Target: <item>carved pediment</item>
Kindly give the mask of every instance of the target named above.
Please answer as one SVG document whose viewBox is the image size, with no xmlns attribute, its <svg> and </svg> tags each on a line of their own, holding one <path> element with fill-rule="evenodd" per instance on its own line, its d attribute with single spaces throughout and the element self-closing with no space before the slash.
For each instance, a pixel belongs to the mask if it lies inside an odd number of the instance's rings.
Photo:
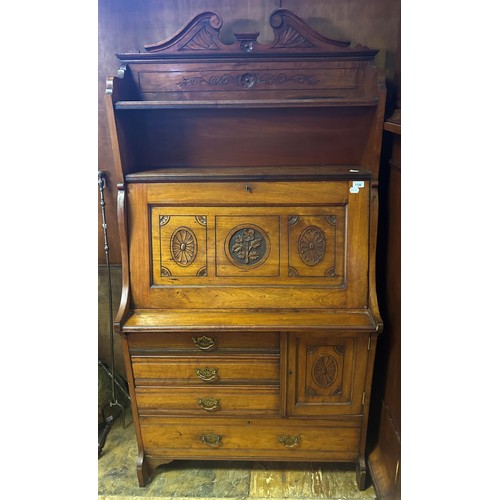
<svg viewBox="0 0 500 500">
<path fill-rule="evenodd" d="M 220 40 L 219 33 L 223 23 L 222 18 L 215 13 L 211 12 L 205 12 L 196 16 L 190 21 L 174 35 L 170 38 L 154 44 L 146 45 L 145 50 L 150 53 L 180 51 L 208 51 L 219 50 L 225 46 Z"/>
<path fill-rule="evenodd" d="M 302 19 L 286 9 L 278 9 L 271 14 L 270 19 L 270 24 L 273 29 L 275 38 L 270 47 L 276 49 L 294 49 L 298 48 L 303 49 L 322 49 L 330 51 L 339 47 L 345 48 L 350 46 L 350 41 L 340 41 L 327 38 L 318 33 L 305 23 Z"/>
<path fill-rule="evenodd" d="M 378 52 L 362 46 L 350 47 L 351 42 L 331 39 L 320 34 L 310 27 L 306 22 L 289 10 L 283 9 L 277 9 L 271 14 L 269 21 L 274 33 L 274 40 L 269 44 L 262 44 L 257 41 L 258 33 L 234 33 L 236 40 L 231 44 L 224 44 L 220 38 L 220 31 L 223 24 L 222 18 L 214 12 L 204 12 L 197 15 L 175 34 L 171 37 L 162 41 L 144 46 L 147 54 L 134 54 L 142 58 L 159 58 L 163 56 L 195 57 L 199 55 L 210 54 L 217 56 L 233 56 L 237 54 L 295 54 L 299 53 L 324 55 L 328 54 L 341 55 L 351 55 L 365 57 L 372 57 Z M 125 59 L 130 54 L 120 57 Z"/>
</svg>

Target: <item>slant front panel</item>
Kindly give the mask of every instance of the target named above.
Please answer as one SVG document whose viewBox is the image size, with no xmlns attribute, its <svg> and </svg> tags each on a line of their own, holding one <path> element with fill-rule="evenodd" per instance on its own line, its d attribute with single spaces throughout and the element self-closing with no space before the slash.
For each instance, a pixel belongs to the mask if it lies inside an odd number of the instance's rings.
<svg viewBox="0 0 500 500">
<path fill-rule="evenodd" d="M 134 297 L 138 307 L 187 307 L 187 302 L 198 307 L 272 307 L 273 301 L 279 300 L 283 307 L 293 307 L 299 295 L 303 307 L 351 307 L 365 305 L 366 299 L 368 263 L 366 252 L 357 242 L 366 242 L 368 237 L 367 221 L 369 190 L 368 181 L 362 188 L 352 189 L 356 181 L 280 183 L 250 183 L 184 184 L 181 193 L 177 184 L 130 185 L 130 195 L 137 209 L 130 222 L 141 227 L 141 232 L 149 234 L 149 240 L 131 238 L 131 253 L 138 256 L 131 274 L 134 289 L 142 292 Z M 190 200 L 189 193 L 195 191 L 199 203 Z M 193 288 L 204 289 L 199 293 L 193 293 Z M 142 205 L 134 202 L 141 197 Z"/>
</svg>

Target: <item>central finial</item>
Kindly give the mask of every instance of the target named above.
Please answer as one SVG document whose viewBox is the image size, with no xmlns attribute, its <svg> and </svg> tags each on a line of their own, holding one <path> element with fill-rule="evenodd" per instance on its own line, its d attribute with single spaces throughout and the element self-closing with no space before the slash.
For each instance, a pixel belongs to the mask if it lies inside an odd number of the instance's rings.
<svg viewBox="0 0 500 500">
<path fill-rule="evenodd" d="M 234 35 L 236 39 L 240 42 L 240 48 L 242 52 L 251 53 L 253 50 L 254 44 L 257 40 L 260 33 L 258 32 L 254 32 L 252 33 L 235 33 Z"/>
</svg>

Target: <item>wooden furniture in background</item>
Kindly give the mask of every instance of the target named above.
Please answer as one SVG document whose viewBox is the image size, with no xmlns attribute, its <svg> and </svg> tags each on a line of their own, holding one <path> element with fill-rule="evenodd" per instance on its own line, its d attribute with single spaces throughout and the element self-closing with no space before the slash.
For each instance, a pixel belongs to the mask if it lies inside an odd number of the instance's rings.
<svg viewBox="0 0 500 500">
<path fill-rule="evenodd" d="M 280 8 L 269 17 L 275 40 L 267 45 L 257 43 L 257 33 L 235 34 L 236 42 L 229 46 L 220 41 L 221 17 L 209 11 L 196 16 L 171 38 L 145 47 L 145 53 L 118 54 L 121 66 L 117 77 L 108 79 L 106 102 L 116 170 L 123 273 L 122 299 L 114 327 L 122 338 L 139 451 L 138 476 L 141 486 L 147 482 L 156 466 L 176 459 L 318 461 L 356 461 L 358 485 L 363 490 L 366 479 L 366 438 L 375 348 L 382 327 L 375 287 L 375 256 L 378 209 L 378 175 L 385 97 L 384 79 L 373 63 L 377 51 L 322 37 L 291 12 Z"/>
<path fill-rule="evenodd" d="M 390 157 L 385 166 L 381 191 L 384 201 L 381 207 L 381 233 L 379 239 L 379 268 L 381 276 L 379 282 L 380 308 L 384 317 L 384 334 L 379 343 L 376 362 L 372 410 L 374 414 L 371 420 L 370 435 L 369 467 L 375 488 L 382 500 L 399 500 L 401 496 L 401 109 L 399 108 L 384 122 L 384 139 L 390 148 Z"/>
</svg>

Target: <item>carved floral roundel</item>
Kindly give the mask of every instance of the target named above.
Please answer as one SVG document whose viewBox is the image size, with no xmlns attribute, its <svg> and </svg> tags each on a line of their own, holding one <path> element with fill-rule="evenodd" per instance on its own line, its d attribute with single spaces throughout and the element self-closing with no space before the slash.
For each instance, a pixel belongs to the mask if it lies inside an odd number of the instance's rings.
<svg viewBox="0 0 500 500">
<path fill-rule="evenodd" d="M 261 227 L 251 224 L 237 226 L 232 229 L 226 239 L 226 254 L 234 265 L 241 268 L 249 268 L 258 266 L 262 264 L 266 261 L 270 251 L 270 242 L 267 234 Z"/>
</svg>

